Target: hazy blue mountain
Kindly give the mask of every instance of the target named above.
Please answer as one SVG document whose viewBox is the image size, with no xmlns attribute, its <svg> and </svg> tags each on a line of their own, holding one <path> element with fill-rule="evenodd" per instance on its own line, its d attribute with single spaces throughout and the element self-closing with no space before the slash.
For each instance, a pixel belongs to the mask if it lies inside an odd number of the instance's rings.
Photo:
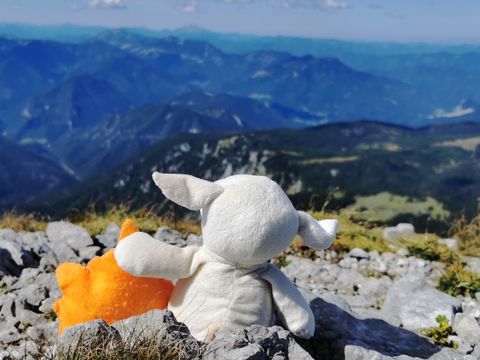
<svg viewBox="0 0 480 360">
<path fill-rule="evenodd" d="M 313 123 L 317 120 L 314 116 L 278 106 L 251 99 L 222 94 L 204 93 L 199 91 L 175 97 L 166 103 L 141 106 L 122 115 L 108 117 L 84 131 L 67 133 L 51 145 L 47 151 L 67 165 L 81 178 L 107 170 L 121 163 L 166 138 L 181 133 L 235 132 L 287 127 L 298 127 Z"/>
<path fill-rule="evenodd" d="M 55 25 L 38 25 L 14 23 L 0 23 L 0 36 L 8 38 L 17 39 L 42 40 L 48 40 L 62 42 L 80 42 L 89 39 L 99 33 L 108 29 L 104 27 L 94 27 L 80 26 L 71 24 Z"/>
<path fill-rule="evenodd" d="M 0 136 L 0 206 L 6 206 L 16 204 L 30 200 L 35 196 L 46 193 L 50 190 L 72 185 L 75 181 L 67 172 L 54 163 L 17 145 L 11 141 L 4 137 Z"/>
</svg>

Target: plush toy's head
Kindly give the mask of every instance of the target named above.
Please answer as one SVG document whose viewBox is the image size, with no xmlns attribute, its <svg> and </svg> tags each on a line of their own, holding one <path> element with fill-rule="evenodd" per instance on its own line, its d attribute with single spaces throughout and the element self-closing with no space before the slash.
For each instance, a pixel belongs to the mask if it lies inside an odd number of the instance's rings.
<svg viewBox="0 0 480 360">
<path fill-rule="evenodd" d="M 166 197 L 180 205 L 192 210 L 201 210 L 204 247 L 228 261 L 241 266 L 249 266 L 263 263 L 287 248 L 296 234 L 300 235 L 310 247 L 325 248 L 331 245 L 337 229 L 338 223 L 334 220 L 317 221 L 308 214 L 296 210 L 286 195 L 277 183 L 264 176 L 236 175 L 214 182 L 207 181 L 183 174 L 164 174 L 156 172 L 153 176 L 154 181 Z"/>
</svg>

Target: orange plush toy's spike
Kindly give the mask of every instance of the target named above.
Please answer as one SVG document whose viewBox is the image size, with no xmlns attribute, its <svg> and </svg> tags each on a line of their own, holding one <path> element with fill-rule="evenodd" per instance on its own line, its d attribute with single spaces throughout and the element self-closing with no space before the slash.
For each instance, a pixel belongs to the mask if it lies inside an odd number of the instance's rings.
<svg viewBox="0 0 480 360">
<path fill-rule="evenodd" d="M 129 235 L 130 235 L 138 231 L 138 229 L 132 219 L 126 219 L 123 223 L 121 229 L 118 241 L 120 241 Z"/>
<path fill-rule="evenodd" d="M 135 277 L 123 271 L 116 262 L 113 250 L 110 250 L 102 256 L 95 257 L 85 266 L 73 263 L 65 263 L 60 265 L 56 271 L 57 280 L 62 292 L 62 298 L 56 301 L 53 308 L 59 319 L 59 333 L 62 333 L 64 329 L 76 324 L 97 319 L 103 319 L 110 324 L 116 321 L 140 314 L 153 309 L 163 309 L 167 306 L 173 287 L 172 282 L 161 279 Z M 127 219 L 122 226 L 119 240 L 139 230 L 131 219 Z"/>
</svg>

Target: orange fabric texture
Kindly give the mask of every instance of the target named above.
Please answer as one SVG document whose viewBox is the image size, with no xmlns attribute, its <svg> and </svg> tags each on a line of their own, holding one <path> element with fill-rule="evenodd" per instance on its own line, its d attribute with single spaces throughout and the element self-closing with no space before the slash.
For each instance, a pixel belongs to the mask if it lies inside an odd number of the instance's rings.
<svg viewBox="0 0 480 360">
<path fill-rule="evenodd" d="M 173 287 L 173 282 L 161 279 L 135 277 L 122 270 L 117 264 L 112 249 L 102 256 L 92 258 L 85 267 L 77 263 L 63 263 L 56 270 L 57 280 L 63 297 L 56 301 L 53 308 L 59 319 L 59 334 L 68 327 L 81 323 L 97 319 L 103 319 L 110 324 L 116 321 L 144 313 L 153 309 L 166 309 Z M 119 240 L 139 230 L 132 220 L 128 219 L 122 225 Z"/>
</svg>

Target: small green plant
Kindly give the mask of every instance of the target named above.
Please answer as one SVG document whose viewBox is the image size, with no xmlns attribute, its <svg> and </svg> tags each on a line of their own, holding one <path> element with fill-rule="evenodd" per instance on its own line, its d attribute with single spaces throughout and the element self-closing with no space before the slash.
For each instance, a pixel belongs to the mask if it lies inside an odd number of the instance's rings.
<svg viewBox="0 0 480 360">
<path fill-rule="evenodd" d="M 449 335 L 455 335 L 451 326 L 450 326 L 447 318 L 443 315 L 438 315 L 436 318 L 438 325 L 437 327 L 434 327 L 424 330 L 424 335 L 432 339 L 434 343 L 440 346 L 444 346 L 449 347 L 456 349 L 458 348 L 458 344 L 453 341 L 448 340 Z"/>
</svg>

